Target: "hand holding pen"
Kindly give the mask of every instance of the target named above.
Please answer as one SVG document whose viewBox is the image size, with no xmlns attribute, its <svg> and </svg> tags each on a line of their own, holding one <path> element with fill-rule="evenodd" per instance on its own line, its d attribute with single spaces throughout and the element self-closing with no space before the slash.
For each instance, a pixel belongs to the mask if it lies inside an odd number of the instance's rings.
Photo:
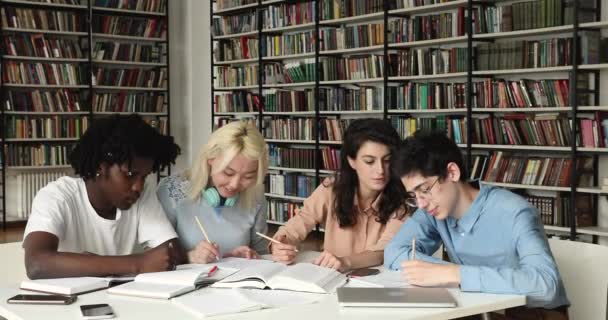
<svg viewBox="0 0 608 320">
<path fill-rule="evenodd" d="M 188 258 L 190 263 L 202 263 L 204 264 L 220 260 L 220 255 L 219 246 L 215 243 L 211 242 L 201 222 L 197 216 L 195 216 L 195 219 L 199 228 L 204 236 L 205 240 L 198 243 L 196 247 L 188 252 Z"/>
<path fill-rule="evenodd" d="M 270 250 L 272 255 L 273 260 L 279 262 L 287 264 L 291 264 L 295 261 L 298 250 L 295 245 L 288 244 L 286 243 L 287 239 L 285 235 L 279 236 L 278 240 L 267 236 L 257 232 L 257 235 L 266 239 L 271 242 L 270 246 Z"/>
</svg>

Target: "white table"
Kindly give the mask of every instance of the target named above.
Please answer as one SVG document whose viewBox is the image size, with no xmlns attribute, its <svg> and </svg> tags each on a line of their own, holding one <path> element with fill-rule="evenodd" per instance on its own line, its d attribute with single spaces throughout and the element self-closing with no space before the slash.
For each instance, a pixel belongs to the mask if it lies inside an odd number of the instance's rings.
<svg viewBox="0 0 608 320">
<path fill-rule="evenodd" d="M 322 301 L 316 304 L 293 306 L 280 309 L 271 309 L 230 315 L 213 317 L 218 320 L 231 319 L 276 319 L 287 320 L 312 319 L 316 320 L 325 319 L 381 319 L 385 320 L 396 319 L 426 319 L 431 320 L 450 319 L 525 305 L 525 297 L 514 295 L 498 295 L 475 293 L 464 293 L 456 289 L 449 289 L 459 304 L 457 308 L 340 308 L 337 304 L 337 299 L 335 295 L 329 295 Z M 172 304 L 170 300 L 162 300 L 109 295 L 105 290 L 82 295 L 78 299 L 74 304 L 66 306 L 40 305 L 25 305 L 7 304 L 6 299 L 20 292 L 16 283 L 12 286 L 0 288 L 0 315 L 10 320 L 32 319 L 59 320 L 82 319 L 79 306 L 85 304 L 109 303 L 113 308 L 118 319 L 129 319 L 164 320 L 171 319 L 180 320 L 197 319 L 195 316 Z M 197 291 L 189 294 L 197 294 Z"/>
</svg>

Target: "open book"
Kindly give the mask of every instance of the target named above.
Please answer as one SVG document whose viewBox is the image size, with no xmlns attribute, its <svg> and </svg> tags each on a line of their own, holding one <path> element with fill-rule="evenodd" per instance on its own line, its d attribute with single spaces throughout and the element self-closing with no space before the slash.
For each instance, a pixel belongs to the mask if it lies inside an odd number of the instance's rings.
<svg viewBox="0 0 608 320">
<path fill-rule="evenodd" d="M 69 278 L 40 279 L 36 280 L 25 280 L 21 282 L 20 289 L 39 292 L 66 295 L 75 295 L 107 288 L 122 283 L 132 281 L 134 277 L 109 277 L 105 278 L 101 277 L 73 277 Z"/>
<path fill-rule="evenodd" d="M 229 314 L 246 312 L 269 308 L 279 308 L 294 305 L 311 304 L 319 301 L 327 296 L 320 294 L 287 291 L 261 290 L 233 289 L 229 290 L 225 289 L 205 288 L 194 293 L 176 298 L 171 300 L 173 304 L 189 312 L 194 315 L 202 318 L 212 316 Z"/>
<path fill-rule="evenodd" d="M 262 264 L 246 268 L 239 271 L 214 284 L 213 287 L 224 288 L 252 288 L 263 289 L 267 288 L 318 293 L 332 293 L 346 282 L 346 276 L 332 269 L 322 267 L 307 263 L 300 263 L 289 266 L 277 263 L 272 263 L 268 264 Z"/>
<path fill-rule="evenodd" d="M 110 288 L 107 293 L 121 295 L 138 296 L 142 297 L 167 299 L 195 290 L 197 286 L 204 282 L 217 270 L 217 267 L 201 267 L 182 270 L 159 272 L 141 274 L 136 276 L 133 282 Z"/>
</svg>

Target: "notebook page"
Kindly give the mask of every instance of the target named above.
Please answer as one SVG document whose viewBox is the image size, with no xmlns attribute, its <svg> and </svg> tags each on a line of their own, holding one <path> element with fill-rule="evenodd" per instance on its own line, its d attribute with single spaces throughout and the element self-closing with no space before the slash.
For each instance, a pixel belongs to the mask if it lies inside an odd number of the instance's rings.
<svg viewBox="0 0 608 320">
<path fill-rule="evenodd" d="M 171 300 L 173 304 L 191 313 L 196 316 L 204 317 L 243 312 L 258 310 L 264 307 L 256 302 L 247 299 L 244 295 L 239 294 L 236 290 L 225 289 L 206 288 L 190 294 L 178 297 Z"/>
<path fill-rule="evenodd" d="M 342 274 L 332 269 L 318 266 L 306 263 L 300 263 L 289 267 L 272 279 L 268 285 L 274 289 L 286 289 L 291 290 L 324 293 L 330 293 L 334 291 L 337 286 L 341 286 L 346 281 L 346 277 Z"/>
<path fill-rule="evenodd" d="M 130 282 L 125 284 L 113 287 L 108 290 L 108 293 L 113 294 L 133 296 L 152 298 L 161 298 L 168 299 L 177 295 L 193 290 L 195 286 L 191 285 L 168 284 L 158 283 Z"/>
<path fill-rule="evenodd" d="M 263 263 L 265 264 L 260 264 L 247 268 L 243 269 L 219 282 L 225 283 L 228 282 L 237 282 L 241 280 L 256 278 L 263 280 L 266 283 L 275 275 L 288 267 L 278 263 Z"/>
<path fill-rule="evenodd" d="M 373 287 L 396 288 L 403 288 L 414 287 L 407 283 L 403 277 L 400 271 L 382 270 L 379 274 L 370 276 L 351 278 L 350 277 L 349 282 L 345 287 Z"/>
<path fill-rule="evenodd" d="M 101 278 L 89 277 L 72 277 L 70 278 L 40 279 L 36 280 L 25 280 L 21 282 L 20 289 L 68 295 L 80 293 L 107 287 L 109 282 Z"/>
<path fill-rule="evenodd" d="M 315 303 L 325 298 L 326 294 L 309 293 L 293 291 L 279 290 L 261 290 L 237 288 L 233 290 L 246 297 L 248 300 L 257 302 L 258 304 L 263 305 L 268 308 L 278 308 L 296 305 L 310 304 Z"/>
<path fill-rule="evenodd" d="M 135 282 L 140 282 L 164 284 L 170 284 L 186 286 L 192 286 L 196 283 L 199 278 L 206 278 L 208 274 L 212 267 L 207 266 L 203 267 L 189 269 L 169 271 L 148 273 L 144 273 L 139 275 L 135 277 Z"/>
</svg>

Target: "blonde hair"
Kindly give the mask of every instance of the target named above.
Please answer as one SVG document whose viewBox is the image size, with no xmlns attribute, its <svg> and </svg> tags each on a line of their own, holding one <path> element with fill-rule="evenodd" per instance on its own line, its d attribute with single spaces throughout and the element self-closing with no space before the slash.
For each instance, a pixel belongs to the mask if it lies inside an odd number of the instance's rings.
<svg viewBox="0 0 608 320">
<path fill-rule="evenodd" d="M 198 200 L 202 193 L 208 186 L 210 182 L 211 170 L 208 160 L 222 156 L 222 160 L 216 169 L 217 173 L 223 171 L 235 157 L 240 154 L 251 160 L 258 160 L 257 178 L 255 184 L 240 193 L 239 198 L 239 206 L 246 209 L 251 209 L 255 207 L 256 203 L 256 198 L 263 194 L 264 179 L 268 169 L 268 149 L 263 137 L 252 121 L 236 121 L 225 125 L 212 133 L 207 144 L 201 148 L 196 163 L 185 173 L 191 184 L 190 198 L 194 200 Z"/>
</svg>

